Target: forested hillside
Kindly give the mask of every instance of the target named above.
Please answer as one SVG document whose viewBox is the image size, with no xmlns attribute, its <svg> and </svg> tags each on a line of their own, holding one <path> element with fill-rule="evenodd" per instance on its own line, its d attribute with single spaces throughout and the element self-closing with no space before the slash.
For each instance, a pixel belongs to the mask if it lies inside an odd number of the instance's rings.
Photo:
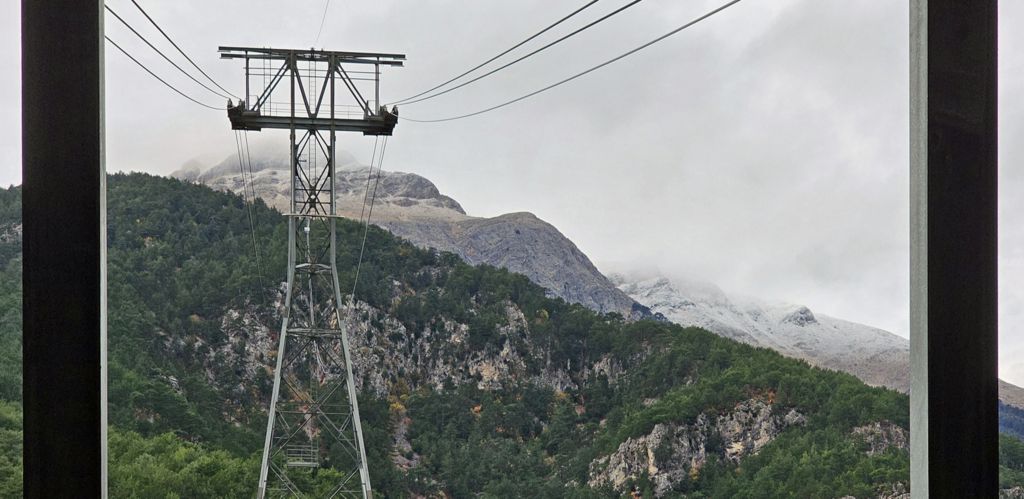
<svg viewBox="0 0 1024 499">
<path fill-rule="evenodd" d="M 349 324 L 374 491 L 385 497 L 621 497 L 634 487 L 646 497 L 879 497 L 908 483 L 908 397 L 892 391 L 868 387 L 850 375 L 811 368 L 805 363 L 727 340 L 702 330 L 649 321 L 631 322 L 546 297 L 543 289 L 521 276 L 486 266 L 471 267 L 450 254 L 422 250 L 371 227 Z M 253 209 L 262 262 L 257 267 L 246 207 L 239 197 L 178 181 L 141 174 L 111 175 L 108 186 L 111 497 L 247 497 L 254 492 L 270 382 L 268 351 L 277 326 L 285 267 L 285 218 L 257 201 Z M 0 468 L 0 497 L 16 496 L 20 488 L 20 190 L 0 190 Z M 338 259 L 343 289 L 351 289 L 361 227 L 353 221 L 341 221 Z M 1012 439 L 1003 439 L 1004 487 L 1024 483 L 1024 446 Z M 308 480 L 328 485 L 333 473 L 325 468 Z"/>
</svg>

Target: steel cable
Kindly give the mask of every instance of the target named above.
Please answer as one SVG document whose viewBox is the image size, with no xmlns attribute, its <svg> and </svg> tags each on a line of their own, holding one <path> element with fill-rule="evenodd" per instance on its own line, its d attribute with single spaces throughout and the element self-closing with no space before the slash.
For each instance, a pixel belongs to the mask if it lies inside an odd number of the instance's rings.
<svg viewBox="0 0 1024 499">
<path fill-rule="evenodd" d="M 475 116 L 507 106 L 552 89 L 581 77 L 615 62 L 663 40 L 712 16 L 741 1 L 742 0 L 733 0 L 659 37 L 593 67 L 552 84 L 519 97 L 491 107 L 467 114 L 445 118 L 424 120 L 402 117 L 402 119 L 419 123 L 433 123 L 451 121 Z"/>
<path fill-rule="evenodd" d="M 107 36 L 103 35 L 105 39 L 125 55 L 153 77 L 183 97 L 201 106 L 218 111 L 224 111 L 224 108 L 217 107 L 205 104 L 189 96 L 164 80 L 151 71 L 147 67 L 132 56 L 128 52 Z"/>
<path fill-rule="evenodd" d="M 136 0 L 131 0 L 135 6 L 150 22 L 179 53 L 184 57 L 205 77 L 216 86 L 229 95 L 238 98 L 234 93 L 227 90 L 214 80 L 185 53 L 167 34 L 151 16 L 138 4 Z"/>
<path fill-rule="evenodd" d="M 573 12 L 506 50 L 463 73 L 449 80 L 429 89 L 412 96 L 386 104 L 388 105 L 397 104 L 401 104 L 438 89 L 463 77 L 484 66 L 523 45 L 567 20 L 591 6 L 595 4 L 599 0 L 592 0 Z"/>
<path fill-rule="evenodd" d="M 531 52 L 499 67 L 465 82 L 437 93 L 426 96 L 418 99 L 405 101 L 399 104 L 406 105 L 413 104 L 431 99 L 448 93 L 473 83 L 524 60 L 598 24 L 606 20 L 640 2 L 642 0 L 633 0 L 628 3 L 594 21 Z"/>
</svg>

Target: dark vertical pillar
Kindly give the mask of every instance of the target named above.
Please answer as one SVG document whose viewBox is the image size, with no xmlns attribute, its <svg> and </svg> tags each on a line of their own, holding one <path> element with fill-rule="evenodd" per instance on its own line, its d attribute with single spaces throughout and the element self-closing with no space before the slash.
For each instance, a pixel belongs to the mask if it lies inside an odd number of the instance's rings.
<svg viewBox="0 0 1024 499">
<path fill-rule="evenodd" d="M 24 470 L 25 497 L 38 498 L 72 497 L 105 497 L 105 379 L 101 367 L 105 359 L 105 178 L 103 156 L 103 64 L 102 1 L 45 2 L 22 0 L 22 54 L 23 242 Z"/>
<path fill-rule="evenodd" d="M 911 0 L 911 263 L 912 269 L 911 332 L 912 380 L 911 409 L 911 488 L 914 498 L 967 498 L 996 497 L 998 485 L 997 334 L 997 1 Z"/>
</svg>

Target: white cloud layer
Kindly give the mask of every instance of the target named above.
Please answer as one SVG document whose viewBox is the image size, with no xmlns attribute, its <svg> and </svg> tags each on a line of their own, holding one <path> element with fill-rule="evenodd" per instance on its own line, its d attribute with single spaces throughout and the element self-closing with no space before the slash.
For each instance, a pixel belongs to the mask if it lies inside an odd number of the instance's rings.
<svg viewBox="0 0 1024 499">
<path fill-rule="evenodd" d="M 824 313 L 908 335 L 908 15 L 906 2 L 825 0 L 747 1 L 655 46 L 565 86 L 495 112 L 446 124 L 401 123 L 389 147 L 385 169 L 421 173 L 477 216 L 528 210 L 556 225 L 600 266 L 645 266 L 710 280 L 733 292 L 802 303 Z M 464 71 L 578 7 L 579 1 L 458 2 L 450 1 L 399 2 L 393 1 L 332 1 L 318 47 L 408 53 L 408 67 L 384 72 L 384 99 L 409 96 Z M 233 153 L 233 137 L 224 114 L 200 108 L 174 95 L 115 51 L 107 50 L 108 169 L 169 173 L 193 158 L 209 164 Z M 648 0 L 579 36 L 494 76 L 434 100 L 401 108 L 403 117 L 432 118 L 464 113 L 499 103 L 572 74 L 655 37 L 715 7 L 719 2 Z M 1000 22 L 1001 376 L 1024 385 L 1024 338 L 1017 332 L 1024 323 L 1024 225 L 1024 173 L 1016 166 L 1023 156 L 1024 102 L 1012 97 L 1024 90 L 1024 3 L 1003 2 Z M 305 47 L 314 42 L 323 2 L 230 1 L 216 2 L 143 2 L 145 7 L 214 78 L 233 89 L 241 86 L 241 64 L 217 59 L 217 45 Z M 0 78 L 0 105 L 10 111 L 0 117 L 0 184 L 20 182 L 19 56 L 16 50 L 0 54 L 7 71 Z M 107 33 L 190 95 L 219 106 L 221 101 L 179 75 L 112 19 Z M 18 2 L 3 3 L 0 34 L 10 48 L 18 44 Z M 161 39 L 127 0 L 110 0 L 109 4 L 155 42 Z M 266 132 L 249 136 L 261 148 L 287 147 L 285 134 Z M 368 162 L 370 141 L 346 135 L 339 144 Z M 604 0 L 579 17 L 591 20 L 623 3 Z"/>
</svg>

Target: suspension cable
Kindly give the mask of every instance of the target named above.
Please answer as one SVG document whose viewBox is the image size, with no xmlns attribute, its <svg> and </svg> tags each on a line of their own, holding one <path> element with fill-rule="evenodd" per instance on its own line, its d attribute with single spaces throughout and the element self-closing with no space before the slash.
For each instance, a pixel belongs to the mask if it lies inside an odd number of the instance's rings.
<svg viewBox="0 0 1024 499">
<path fill-rule="evenodd" d="M 326 1 L 319 28 L 314 42 L 314 46 L 318 41 L 322 32 L 326 18 L 327 12 L 330 4 L 330 0 L 326 0 Z"/>
<path fill-rule="evenodd" d="M 414 119 L 405 117 L 401 119 L 419 123 L 434 123 L 450 121 L 471 117 L 486 113 L 518 102 L 552 89 L 581 77 L 615 62 L 665 39 L 716 14 L 737 3 L 742 0 L 731 0 L 725 4 L 673 30 L 631 50 L 574 75 L 542 88 L 503 103 L 471 113 L 439 119 Z"/>
<path fill-rule="evenodd" d="M 150 22 L 178 52 L 188 60 L 200 73 L 221 90 L 237 99 L 238 96 L 227 90 L 214 80 L 187 55 L 148 14 L 137 2 L 136 0 L 131 0 L 135 6 Z"/>
<path fill-rule="evenodd" d="M 124 49 L 106 35 L 104 35 L 104 38 L 121 52 L 153 77 L 178 94 L 187 99 L 201 106 L 218 111 L 223 111 L 223 108 L 212 106 L 201 102 L 189 96 L 181 91 L 158 76 L 131 55 Z"/>
<path fill-rule="evenodd" d="M 257 274 L 264 299 L 268 299 L 266 288 L 260 261 L 260 256 L 259 247 L 256 235 L 254 217 L 254 209 L 253 205 L 255 197 L 255 190 L 253 196 L 253 203 L 250 202 L 248 192 L 245 167 L 244 165 L 249 155 L 247 146 L 243 147 L 243 143 L 237 130 L 234 131 L 238 162 L 243 184 L 243 191 L 242 196 L 248 218 L 252 246 L 257 270 Z"/>
<path fill-rule="evenodd" d="M 417 99 L 404 102 L 403 105 L 409 105 L 431 99 L 448 93 L 473 83 L 524 60 L 573 36 L 602 22 L 640 2 L 642 0 L 633 0 L 628 3 L 592 22 L 537 49 L 501 66 L 474 78 L 440 92 Z"/>
<path fill-rule="evenodd" d="M 165 60 L 183 74 L 205 89 L 216 95 L 225 99 L 230 99 L 230 97 L 213 89 L 201 82 L 182 68 L 156 47 L 111 8 L 106 3 L 103 7 L 134 34 L 156 52 Z"/>
<path fill-rule="evenodd" d="M 256 210 L 255 203 L 257 198 L 257 194 L 255 188 L 255 183 L 250 151 L 248 140 L 248 130 L 244 130 L 243 133 L 245 154 L 249 177 L 249 188 L 251 191 L 251 196 L 249 204 L 250 216 L 250 223 L 252 227 L 253 238 L 256 249 L 256 259 L 257 269 L 262 287 L 265 294 L 264 273 L 262 268 L 261 255 L 261 250 L 258 238 L 256 236 L 255 227 L 258 225 L 256 217 Z M 245 189 L 245 179 L 243 173 L 243 189 Z"/>
<path fill-rule="evenodd" d="M 366 186 L 364 191 L 364 195 L 360 214 L 359 223 L 362 224 L 369 195 L 370 188 L 373 170 L 375 162 L 379 138 L 381 136 L 375 136 L 374 146 L 367 178 Z"/>
<path fill-rule="evenodd" d="M 463 77 L 505 55 L 539 36 L 586 9 L 595 4 L 599 0 L 592 0 L 566 16 L 506 50 L 472 68 L 465 72 L 438 85 L 412 96 L 396 101 L 387 104 L 387 105 L 400 104 L 411 100 L 438 89 Z"/>
<path fill-rule="evenodd" d="M 383 142 L 377 168 L 378 173 L 375 180 L 370 200 L 369 207 L 364 225 L 364 233 L 363 235 L 353 283 L 352 298 L 352 304 L 355 305 L 355 294 L 361 268 L 361 264 L 363 260 L 365 248 L 372 212 L 377 190 L 380 180 L 383 161 L 388 141 L 388 136 L 385 136 Z M 371 173 L 373 166 L 371 162 Z"/>
</svg>

